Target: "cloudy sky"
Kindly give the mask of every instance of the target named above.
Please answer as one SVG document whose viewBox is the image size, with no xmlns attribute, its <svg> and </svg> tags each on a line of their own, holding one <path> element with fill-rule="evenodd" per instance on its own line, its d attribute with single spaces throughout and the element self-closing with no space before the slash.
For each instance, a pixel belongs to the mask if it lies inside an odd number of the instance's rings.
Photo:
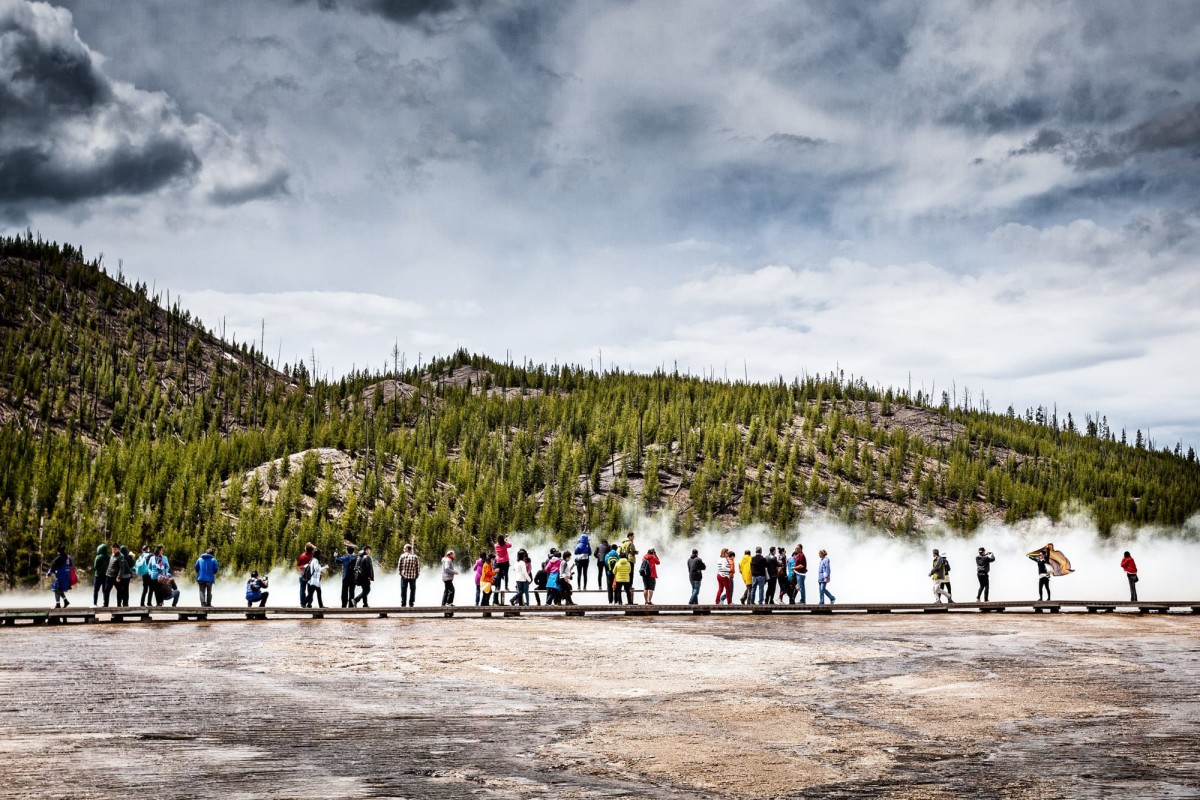
<svg viewBox="0 0 1200 800">
<path fill-rule="evenodd" d="M 495 356 L 651 369 L 656 366 L 764 379 L 836 368 L 885 384 L 960 388 L 998 408 L 1057 403 L 1060 413 L 1104 412 L 1114 427 L 1149 429 L 1158 445 L 1200 440 L 1200 4 L 1193 2 L 705 2 L 526 2 L 435 0 L 59 0 L 55 4 L 0 0 L 0 227 L 74 242 L 135 278 L 176 293 L 212 327 L 222 319 L 244 339 L 266 322 L 267 352 L 288 362 L 315 352 L 322 372 L 382 365 L 395 341 L 411 362 L 463 346 Z"/>
</svg>

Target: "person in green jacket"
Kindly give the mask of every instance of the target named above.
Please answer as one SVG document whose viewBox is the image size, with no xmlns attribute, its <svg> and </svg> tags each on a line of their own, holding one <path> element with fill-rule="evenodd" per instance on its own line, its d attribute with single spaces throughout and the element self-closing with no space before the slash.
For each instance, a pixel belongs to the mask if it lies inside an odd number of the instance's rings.
<svg viewBox="0 0 1200 800">
<path fill-rule="evenodd" d="M 621 591 L 625 592 L 627 604 L 633 605 L 632 580 L 633 564 L 628 558 L 617 558 L 613 565 L 614 593 L 614 604 L 622 604 Z"/>
<path fill-rule="evenodd" d="M 94 564 L 93 587 L 93 607 L 97 606 L 101 592 L 103 592 L 103 606 L 108 608 L 113 584 L 107 575 L 110 562 L 110 547 L 106 542 L 98 546 Z"/>
</svg>

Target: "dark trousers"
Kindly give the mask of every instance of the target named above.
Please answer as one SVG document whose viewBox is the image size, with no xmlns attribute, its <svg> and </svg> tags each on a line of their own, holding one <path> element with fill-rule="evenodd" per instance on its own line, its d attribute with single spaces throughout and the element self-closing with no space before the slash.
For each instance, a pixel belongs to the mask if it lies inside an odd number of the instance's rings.
<svg viewBox="0 0 1200 800">
<path fill-rule="evenodd" d="M 301 607 L 306 607 L 308 604 L 308 581 L 301 577 L 299 589 L 300 603 Z"/>
<path fill-rule="evenodd" d="M 1137 578 L 1136 573 L 1127 573 L 1127 577 L 1129 585 L 1131 602 L 1136 602 L 1138 601 L 1136 585 L 1137 585 Z"/>
<path fill-rule="evenodd" d="M 149 575 L 142 575 L 142 591 L 139 606 L 147 606 L 154 594 L 153 589 L 153 582 Z"/>
<path fill-rule="evenodd" d="M 256 600 L 247 600 L 247 607 L 253 606 L 254 602 L 258 602 L 260 607 L 265 607 L 268 599 L 269 593 L 268 591 L 263 591 Z"/>
<path fill-rule="evenodd" d="M 607 592 L 608 602 L 611 603 L 615 602 L 615 588 L 612 571 L 605 567 L 604 574 L 605 588 Z"/>
<path fill-rule="evenodd" d="M 444 606 L 453 604 L 455 593 L 453 579 L 444 581 L 444 588 L 442 600 L 442 605 Z"/>
<path fill-rule="evenodd" d="M 213 582 L 198 582 L 199 587 L 200 603 L 202 607 L 207 607 L 212 605 L 212 596 Z"/>
<path fill-rule="evenodd" d="M 580 585 L 581 590 L 587 589 L 590 558 L 577 558 L 575 562 L 576 567 L 576 571 Z"/>
<path fill-rule="evenodd" d="M 989 575 L 985 573 L 978 573 L 977 577 L 979 584 L 979 588 L 977 594 L 977 602 L 981 599 L 985 602 L 989 600 L 990 579 Z"/>
<path fill-rule="evenodd" d="M 766 596 L 765 603 L 774 605 L 777 582 L 777 576 L 770 576 L 767 580 Z"/>
<path fill-rule="evenodd" d="M 356 604 L 361 602 L 363 607 L 369 607 L 367 600 L 371 589 L 371 585 L 370 581 L 366 581 L 361 584 L 362 592 L 354 598 L 353 602 Z"/>
<path fill-rule="evenodd" d="M 483 592 L 481 589 L 481 601 L 480 605 L 486 607 L 490 607 L 491 603 L 492 592 Z"/>
<path fill-rule="evenodd" d="M 356 586 L 351 580 L 343 579 L 341 586 L 341 604 L 343 608 L 348 608 L 353 606 Z"/>
<path fill-rule="evenodd" d="M 320 586 L 314 586 L 308 583 L 308 591 L 306 599 L 306 607 L 312 608 L 313 599 L 315 597 L 320 608 L 324 608 L 322 589 Z"/>
<path fill-rule="evenodd" d="M 116 594 L 116 605 L 119 607 L 127 607 L 129 604 L 129 580 L 118 580 L 115 582 Z"/>
<path fill-rule="evenodd" d="M 1047 601 L 1051 600 L 1050 587 L 1050 580 L 1048 575 L 1042 575 L 1039 579 L 1039 583 L 1038 587 L 1039 591 L 1039 600 L 1042 600 L 1043 590 L 1045 594 L 1045 600 Z"/>
<path fill-rule="evenodd" d="M 621 593 L 624 592 L 626 599 L 624 604 L 633 605 L 634 601 L 632 587 L 632 583 L 628 581 L 617 583 L 614 592 L 616 604 L 622 604 Z"/>
<path fill-rule="evenodd" d="M 494 590 L 499 590 L 502 583 L 505 591 L 509 590 L 509 572 L 510 562 L 505 561 L 496 564 L 497 571 L 493 583 Z"/>
<path fill-rule="evenodd" d="M 103 604 L 106 608 L 109 604 L 110 593 L 112 586 L 112 582 L 106 575 L 94 576 L 93 589 L 93 606 L 97 605 L 101 593 L 103 594 L 104 602 Z"/>
<path fill-rule="evenodd" d="M 407 578 L 401 577 L 400 584 L 400 589 L 401 607 L 411 607 L 415 606 L 415 590 L 416 578 Z"/>
</svg>

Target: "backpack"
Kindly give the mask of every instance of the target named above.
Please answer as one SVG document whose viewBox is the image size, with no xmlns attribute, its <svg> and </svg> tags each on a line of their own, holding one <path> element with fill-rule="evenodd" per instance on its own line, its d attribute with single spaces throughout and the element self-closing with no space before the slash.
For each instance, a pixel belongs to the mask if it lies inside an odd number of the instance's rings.
<svg viewBox="0 0 1200 800">
<path fill-rule="evenodd" d="M 944 574 L 948 576 L 951 570 L 950 564 L 947 558 L 943 556 L 941 560 L 944 571 Z"/>
<path fill-rule="evenodd" d="M 353 571 L 353 577 L 356 584 L 360 584 L 363 576 L 362 561 L 363 556 L 359 555 L 355 560 Z"/>
<path fill-rule="evenodd" d="M 314 569 L 312 560 L 304 566 L 301 577 L 303 581 L 310 582 L 312 578 Z"/>
<path fill-rule="evenodd" d="M 644 578 L 650 577 L 651 573 L 650 564 L 647 560 L 643 559 L 640 566 L 639 570 L 639 574 Z"/>
<path fill-rule="evenodd" d="M 534 576 L 534 584 L 539 589 L 545 589 L 548 578 L 547 572 L 543 569 L 539 569 Z"/>
<path fill-rule="evenodd" d="M 147 554 L 143 552 L 135 562 L 134 569 L 135 574 L 139 576 L 145 576 L 149 574 L 149 566 Z"/>
</svg>

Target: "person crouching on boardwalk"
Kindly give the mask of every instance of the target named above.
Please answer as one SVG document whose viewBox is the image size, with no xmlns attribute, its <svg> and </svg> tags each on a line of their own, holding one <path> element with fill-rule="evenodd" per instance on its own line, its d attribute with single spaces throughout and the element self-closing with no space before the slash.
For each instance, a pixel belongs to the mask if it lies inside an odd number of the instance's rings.
<svg viewBox="0 0 1200 800">
<path fill-rule="evenodd" d="M 831 604 L 835 603 L 836 599 L 828 590 L 828 585 L 831 579 L 831 570 L 830 561 L 826 550 L 821 549 L 818 553 L 820 559 L 818 571 L 818 582 L 820 589 L 819 604 L 824 606 L 825 598 L 828 597 Z"/>
<path fill-rule="evenodd" d="M 259 607 L 265 607 L 268 599 L 269 593 L 267 589 L 269 579 L 265 576 L 260 578 L 257 571 L 252 571 L 249 579 L 246 585 L 246 592 L 245 597 L 247 601 L 247 607 L 251 607 L 255 602 L 259 602 Z"/>
</svg>

